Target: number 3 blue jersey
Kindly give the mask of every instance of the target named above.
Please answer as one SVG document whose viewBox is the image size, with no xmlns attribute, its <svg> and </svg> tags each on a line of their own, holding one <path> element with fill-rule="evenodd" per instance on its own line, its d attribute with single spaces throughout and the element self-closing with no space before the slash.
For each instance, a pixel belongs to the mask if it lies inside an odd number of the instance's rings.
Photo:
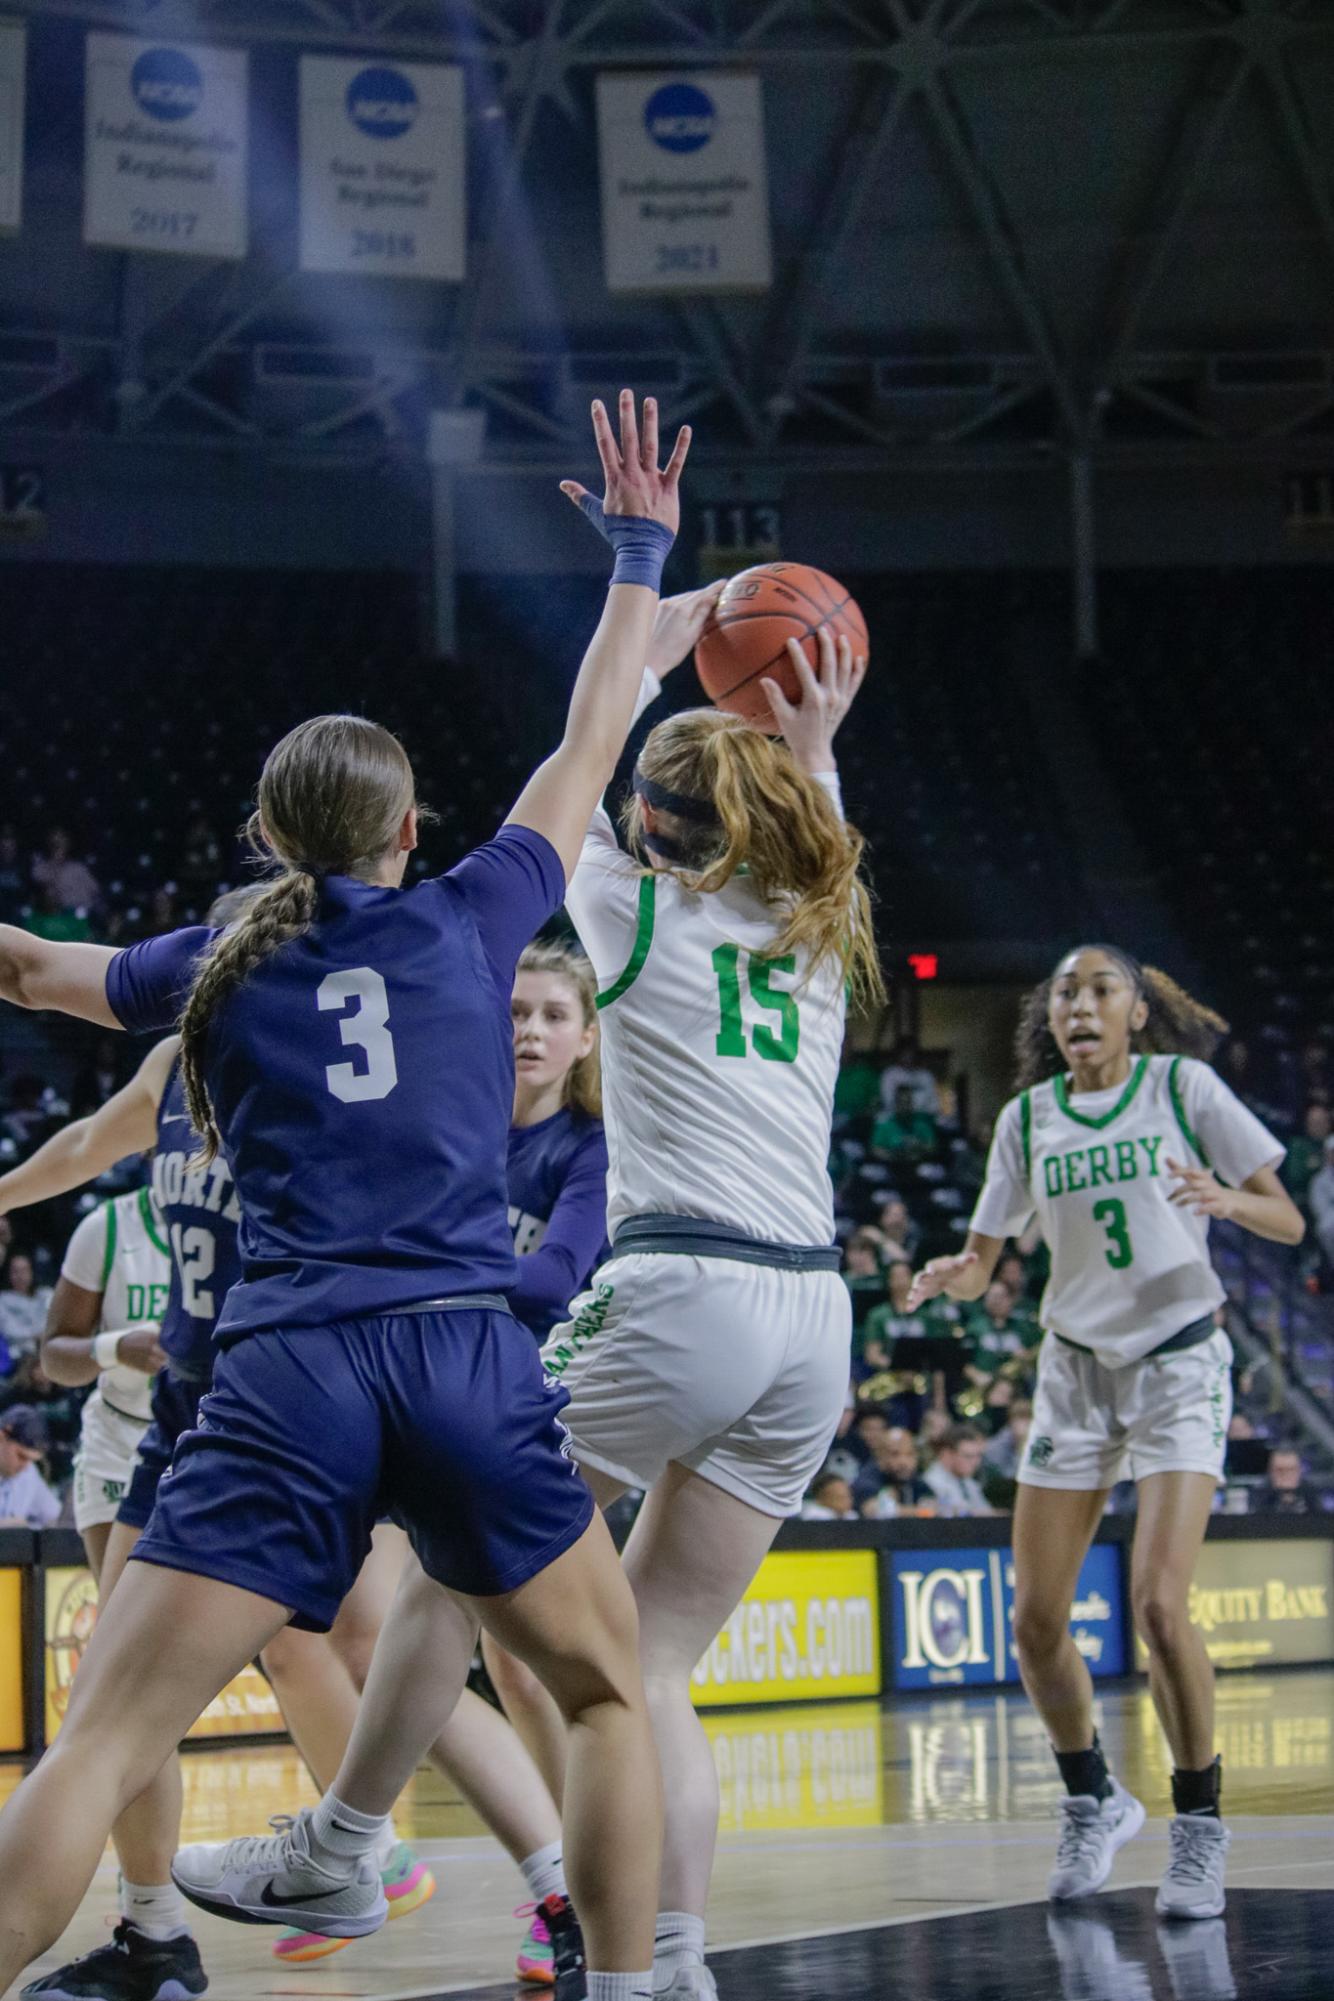
<svg viewBox="0 0 1334 2001">
<path fill-rule="evenodd" d="M 201 1149 L 187 1110 L 179 1063 L 173 1066 L 157 1112 L 158 1142 L 151 1169 L 153 1196 L 165 1222 L 172 1258 L 170 1293 L 159 1340 L 181 1375 L 206 1381 L 211 1371 L 213 1332 L 228 1291 L 242 1276 L 238 1237 L 240 1210 L 229 1164 L 221 1155 L 203 1169 L 190 1166 Z"/>
<path fill-rule="evenodd" d="M 334 875 L 321 880 L 317 915 L 309 931 L 269 956 L 220 1006 L 206 1037 L 205 1078 L 240 1201 L 243 1277 L 223 1305 L 217 1331 L 221 1346 L 262 1327 L 328 1324 L 443 1295 L 511 1289 L 517 1270 L 507 1215 L 506 1148 L 514 1087 L 510 995 L 517 955 L 563 899 L 564 876 L 554 848 L 533 830 L 509 826 L 447 874 L 402 891 Z M 133 1031 L 162 1030 L 177 1021 L 197 962 L 217 934 L 193 926 L 129 948 L 108 964 L 106 992 L 116 1018 Z"/>
</svg>

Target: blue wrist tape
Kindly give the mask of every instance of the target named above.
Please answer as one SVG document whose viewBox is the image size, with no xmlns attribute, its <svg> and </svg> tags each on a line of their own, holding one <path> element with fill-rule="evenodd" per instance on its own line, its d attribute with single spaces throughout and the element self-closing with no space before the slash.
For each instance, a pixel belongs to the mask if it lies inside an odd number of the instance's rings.
<svg viewBox="0 0 1334 2001">
<path fill-rule="evenodd" d="M 662 570 L 675 539 L 672 531 L 661 524 L 640 516 L 607 514 L 595 496 L 586 493 L 578 500 L 582 510 L 615 551 L 615 562 L 611 582 L 642 585 L 655 591 L 660 589 Z"/>
</svg>

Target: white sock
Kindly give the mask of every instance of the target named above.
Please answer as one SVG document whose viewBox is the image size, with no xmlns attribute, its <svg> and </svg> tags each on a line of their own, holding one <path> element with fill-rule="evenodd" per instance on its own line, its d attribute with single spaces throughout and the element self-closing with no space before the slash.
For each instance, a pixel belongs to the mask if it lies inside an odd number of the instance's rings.
<svg viewBox="0 0 1334 2001">
<path fill-rule="evenodd" d="M 677 1971 L 703 1965 L 705 1953 L 705 1922 L 703 1918 L 687 1913 L 667 1911 L 659 1914 L 655 1928 L 654 1973 L 658 1985 L 664 1987 L 670 1984 Z"/>
<path fill-rule="evenodd" d="M 385 1820 L 381 1833 L 377 1838 L 372 1852 L 377 1868 L 382 1871 L 388 1864 L 399 1839 L 392 1815 Z"/>
<path fill-rule="evenodd" d="M 519 1864 L 530 1895 L 535 1902 L 540 1904 L 548 1895 L 568 1896 L 568 1892 L 563 1864 L 562 1842 L 557 1840 L 535 1851 Z"/>
<path fill-rule="evenodd" d="M 653 1989 L 652 1969 L 643 1973 L 600 1973 L 590 1971 L 587 1975 L 587 2001 L 652 2001 Z"/>
<path fill-rule="evenodd" d="M 141 1885 L 130 1882 L 121 1876 L 119 1884 L 120 1911 L 123 1918 L 133 1923 L 136 1929 L 151 1939 L 162 1941 L 189 1934 L 189 1926 L 183 1897 L 171 1880 L 161 1885 Z"/>
<path fill-rule="evenodd" d="M 333 1865 L 345 1873 L 361 1857 L 375 1853 L 391 1820 L 391 1816 L 362 1814 L 349 1807 L 330 1791 L 326 1793 L 314 1810 L 309 1825 L 310 1846 L 314 1859 L 323 1866 Z"/>
</svg>

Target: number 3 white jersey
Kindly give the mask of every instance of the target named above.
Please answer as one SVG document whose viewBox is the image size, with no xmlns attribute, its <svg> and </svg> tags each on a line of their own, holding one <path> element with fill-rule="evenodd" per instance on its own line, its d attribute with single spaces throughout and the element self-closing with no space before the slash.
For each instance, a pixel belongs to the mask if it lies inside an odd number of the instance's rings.
<svg viewBox="0 0 1334 2001">
<path fill-rule="evenodd" d="M 599 809 L 568 890 L 566 903 L 598 978 L 607 1141 L 609 1232 L 634 1214 L 674 1214 L 714 1221 L 761 1239 L 817 1246 L 833 1242 L 832 1196 L 827 1167 L 833 1095 L 843 1040 L 845 998 L 841 966 L 827 960 L 803 986 L 805 966 L 798 958 L 764 959 L 780 928 L 743 874 L 713 894 L 691 894 L 667 871 L 646 874 L 619 848 L 609 818 Z"/>
<path fill-rule="evenodd" d="M 986 1180 L 970 1227 L 981 1234 L 1001 1239 L 1021 1232 L 1035 1211 L 1051 1253 L 1051 1275 L 1041 1308 L 1042 1326 L 1092 1350 L 1112 1368 L 1140 1359 L 1214 1309 L 1225 1296 L 1208 1254 L 1208 1221 L 1168 1202 L 1174 1182 L 1166 1161 L 1208 1166 L 1233 1187 L 1282 1160 L 1284 1147 L 1206 1064 L 1194 1059 L 1157 1055 L 1137 1058 L 1126 1083 L 1094 1094 L 1072 1095 L 1063 1076 L 1041 1083 L 1006 1104 L 997 1125 Z"/>
</svg>

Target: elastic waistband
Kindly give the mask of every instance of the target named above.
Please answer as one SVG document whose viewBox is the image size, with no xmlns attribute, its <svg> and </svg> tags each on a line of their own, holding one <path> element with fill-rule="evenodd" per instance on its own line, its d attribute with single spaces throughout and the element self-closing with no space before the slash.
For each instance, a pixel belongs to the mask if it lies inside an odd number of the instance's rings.
<svg viewBox="0 0 1334 2001">
<path fill-rule="evenodd" d="M 1152 1349 L 1141 1359 L 1148 1360 L 1167 1354 L 1189 1350 L 1208 1341 L 1218 1331 L 1211 1313 L 1193 1322 Z M 1082 1353 L 1097 1355 L 1097 1351 L 1053 1330 L 1054 1337 L 1063 1344 Z"/>
<path fill-rule="evenodd" d="M 116 1415 L 120 1416 L 124 1421 L 146 1428 L 151 1421 L 151 1416 L 146 1417 L 136 1413 L 129 1412 L 110 1400 L 104 1393 L 101 1398 L 102 1407 Z"/>
<path fill-rule="evenodd" d="M 357 1317 L 376 1318 L 399 1317 L 424 1313 L 460 1310 L 493 1311 L 511 1313 L 509 1302 L 504 1295 L 493 1293 L 476 1293 L 464 1295 L 449 1295 L 431 1298 L 386 1308 L 380 1312 Z"/>
<path fill-rule="evenodd" d="M 715 1222 L 677 1215 L 651 1214 L 629 1218 L 618 1227 L 612 1245 L 612 1256 L 646 1253 L 689 1255 L 745 1262 L 783 1270 L 838 1272 L 842 1261 L 838 1245 L 797 1245 L 754 1238 Z"/>
</svg>

